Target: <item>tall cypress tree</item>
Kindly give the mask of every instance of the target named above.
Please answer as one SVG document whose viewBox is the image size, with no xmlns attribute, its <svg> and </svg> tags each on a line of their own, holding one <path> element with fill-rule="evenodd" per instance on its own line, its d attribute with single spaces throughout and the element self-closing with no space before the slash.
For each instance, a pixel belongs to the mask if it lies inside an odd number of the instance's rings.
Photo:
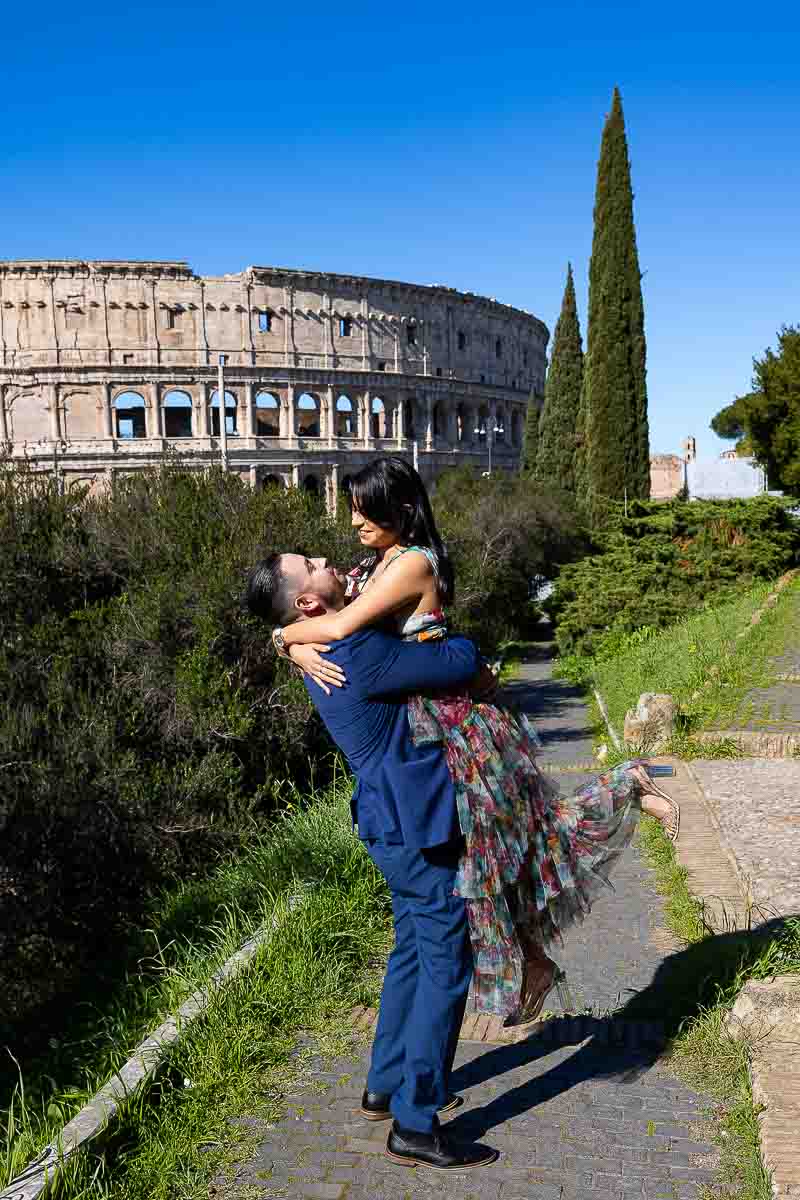
<svg viewBox="0 0 800 1200">
<path fill-rule="evenodd" d="M 583 355 L 572 268 L 569 263 L 560 314 L 555 329 L 552 354 L 545 385 L 544 402 L 540 421 L 536 473 L 537 478 L 570 493 L 575 492 L 578 418 L 583 376 Z"/>
<path fill-rule="evenodd" d="M 614 88 L 612 107 L 603 131 L 595 197 L 593 245 L 590 266 L 587 347 L 580 421 L 583 435 L 581 484 L 590 506 L 594 497 L 649 498 L 649 443 L 646 382 L 646 353 L 642 292 L 633 213 L 633 198 L 623 112 L 619 90 Z"/>
<path fill-rule="evenodd" d="M 540 417 L 540 397 L 531 389 L 527 408 L 522 450 L 520 461 L 520 473 L 529 475 L 533 474 L 536 467 L 539 439 Z"/>
</svg>

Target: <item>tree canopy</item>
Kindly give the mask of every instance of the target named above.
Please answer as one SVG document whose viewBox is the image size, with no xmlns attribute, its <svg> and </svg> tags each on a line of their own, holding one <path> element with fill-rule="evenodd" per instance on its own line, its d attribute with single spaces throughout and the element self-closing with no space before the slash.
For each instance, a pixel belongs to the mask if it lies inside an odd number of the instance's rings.
<svg viewBox="0 0 800 1200">
<path fill-rule="evenodd" d="M 611 111 L 604 126 L 597 176 L 594 213 L 594 230 L 589 277 L 589 307 L 586 357 L 579 429 L 584 442 L 579 463 L 579 483 L 592 509 L 597 499 L 648 498 L 650 485 L 646 376 L 646 354 L 643 301 L 633 213 L 633 196 L 624 119 L 620 94 L 615 88 Z"/>
<path fill-rule="evenodd" d="M 583 355 L 572 268 L 569 263 L 560 316 L 555 329 L 552 354 L 545 385 L 544 402 L 539 427 L 539 442 L 535 474 L 538 479 L 569 493 L 574 493 L 576 484 L 575 472 L 577 423 L 583 377 Z"/>
<path fill-rule="evenodd" d="M 752 390 L 718 412 L 711 421 L 711 429 L 723 438 L 737 439 L 737 449 L 749 451 L 765 469 L 770 486 L 791 493 L 800 493 L 800 327 L 785 327 L 778 333 L 778 350 L 767 349 L 761 359 L 754 359 L 753 368 Z"/>
</svg>

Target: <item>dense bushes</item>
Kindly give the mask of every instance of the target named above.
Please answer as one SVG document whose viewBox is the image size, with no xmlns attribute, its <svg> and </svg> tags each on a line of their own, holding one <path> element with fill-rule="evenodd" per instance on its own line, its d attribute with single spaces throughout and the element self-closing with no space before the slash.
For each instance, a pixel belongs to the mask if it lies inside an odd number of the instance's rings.
<svg viewBox="0 0 800 1200">
<path fill-rule="evenodd" d="M 661 628 L 679 620 L 712 596 L 720 596 L 757 580 L 773 578 L 796 563 L 800 552 L 800 526 L 783 501 L 766 495 L 755 499 L 662 504 L 637 502 L 629 504 L 627 517 L 622 505 L 610 505 L 602 532 L 594 534 L 595 552 L 562 571 L 548 607 L 556 621 L 558 644 L 562 653 L 595 654 L 611 632 L 627 633 L 642 627 Z"/>
<path fill-rule="evenodd" d="M 241 573 L 263 544 L 311 545 L 334 559 L 351 555 L 350 532 L 328 522 L 314 501 L 297 491 L 280 496 L 254 493 L 232 475 L 192 473 L 169 467 L 122 480 L 108 496 L 59 495 L 47 479 L 13 471 L 0 476 L 0 686 L 4 703 L 0 719 L 0 956 L 0 1028 L 5 1032 L 65 991 L 97 955 L 97 935 L 101 928 L 110 945 L 118 927 L 171 872 L 192 868 L 231 843 L 250 813 L 265 807 L 288 775 L 301 784 L 309 780 L 310 760 L 330 751 L 320 725 L 310 715 L 303 688 L 268 651 L 266 633 L 240 610 Z"/>
<path fill-rule="evenodd" d="M 439 480 L 434 498 L 435 513 L 454 561 L 456 577 L 456 600 L 450 615 L 451 626 L 488 645 L 507 638 L 525 637 L 539 614 L 528 599 L 537 580 L 552 577 L 560 564 L 576 558 L 586 547 L 571 499 L 564 494 L 549 492 L 529 477 L 499 474 L 483 478 L 466 468 L 446 472 Z"/>
</svg>

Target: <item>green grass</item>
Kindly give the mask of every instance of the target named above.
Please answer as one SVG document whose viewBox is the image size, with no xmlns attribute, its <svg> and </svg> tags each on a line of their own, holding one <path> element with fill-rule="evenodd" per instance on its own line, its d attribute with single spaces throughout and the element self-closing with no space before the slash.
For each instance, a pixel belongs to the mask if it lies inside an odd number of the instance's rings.
<svg viewBox="0 0 800 1200">
<path fill-rule="evenodd" d="M 687 884 L 687 872 L 677 861 L 672 845 L 664 835 L 658 822 L 649 818 L 642 818 L 638 836 L 640 845 L 649 864 L 654 869 L 657 889 L 664 898 L 664 913 L 670 929 L 682 940 L 688 943 L 697 942 L 705 936 L 707 929 L 702 904 L 689 892 Z"/>
<path fill-rule="evenodd" d="M 720 1174 L 726 1200 L 772 1200 L 771 1186 L 760 1157 L 758 1122 L 748 1071 L 749 1048 L 746 1041 L 733 1040 L 725 1030 L 724 1019 L 748 979 L 766 979 L 778 974 L 800 973 L 800 921 L 790 920 L 760 928 L 714 928 L 703 905 L 689 891 L 686 872 L 677 862 L 674 851 L 657 824 L 647 819 L 641 825 L 640 841 L 646 858 L 655 871 L 657 888 L 664 897 L 664 911 L 668 926 L 688 948 L 674 956 L 677 963 L 665 978 L 662 1000 L 667 1026 L 674 1034 L 666 1064 L 688 1085 L 715 1099 L 722 1110 L 711 1132 L 718 1146 L 721 1160 Z M 708 1189 L 707 1199 L 721 1200 L 719 1189 Z"/>
<path fill-rule="evenodd" d="M 780 595 L 755 627 L 749 628 L 750 619 L 775 585 L 761 584 L 722 604 L 710 606 L 663 631 L 643 630 L 626 637 L 610 638 L 605 653 L 593 659 L 570 657 L 560 660 L 557 671 L 568 678 L 598 688 L 607 705 L 612 723 L 621 736 L 626 710 L 635 707 L 641 692 L 671 693 L 678 703 L 678 735 L 671 751 L 681 757 L 736 757 L 738 752 L 731 742 L 714 748 L 694 742 L 692 736 L 705 729 L 732 727 L 750 689 L 769 685 L 776 676 L 770 660 L 784 650 L 796 636 L 800 595 L 800 580 L 795 580 Z M 744 629 L 747 636 L 736 639 Z M 622 757 L 631 756 L 628 747 Z"/>
<path fill-rule="evenodd" d="M 192 1026 L 169 1056 L 169 1069 L 148 1095 L 135 1098 L 123 1113 L 105 1147 L 81 1157 L 63 1177 L 56 1193 L 60 1200 L 168 1200 L 206 1197 L 210 1176 L 242 1152 L 243 1129 L 228 1122 L 245 1115 L 275 1119 L 289 1079 L 303 1070 L 303 1056 L 292 1055 L 298 1029 L 315 1030 L 323 1049 L 341 1050 L 346 1014 L 356 1004 L 374 1002 L 389 937 L 389 903 L 384 884 L 349 827 L 350 781 L 342 777 L 329 793 L 308 803 L 292 802 L 269 830 L 254 834 L 236 861 L 223 864 L 208 881 L 185 884 L 164 901 L 165 910 L 199 905 L 215 914 L 203 938 L 158 947 L 153 954 L 159 968 L 153 980 L 152 963 L 143 965 L 142 980 L 132 979 L 124 1003 L 101 1015 L 88 1048 L 76 1054 L 74 1083 L 47 1087 L 45 1075 L 21 1080 L 2 1117 L 6 1135 L 0 1154 L 0 1187 L 4 1186 L 127 1057 L 138 1040 L 206 980 L 258 926 L 272 928 L 272 935 L 245 970 L 216 994 L 206 1014 Z M 160 913 L 164 927 L 173 912 Z"/>
</svg>

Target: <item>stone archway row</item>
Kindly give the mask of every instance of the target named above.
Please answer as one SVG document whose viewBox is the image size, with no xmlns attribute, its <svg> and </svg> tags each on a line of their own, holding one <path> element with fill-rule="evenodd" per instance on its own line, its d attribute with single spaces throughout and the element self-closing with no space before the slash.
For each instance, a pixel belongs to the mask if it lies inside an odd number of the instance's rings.
<svg viewBox="0 0 800 1200">
<path fill-rule="evenodd" d="M 226 383 L 225 408 L 227 434 L 237 437 L 289 440 L 302 439 L 326 440 L 332 446 L 341 440 L 369 445 L 377 441 L 400 443 L 416 440 L 423 449 L 439 444 L 473 446 L 485 443 L 488 438 L 515 448 L 521 446 L 526 403 L 500 400 L 491 405 L 466 397 L 437 397 L 432 390 L 387 388 L 379 394 L 366 388 L 347 388 L 333 384 L 303 390 L 301 384 L 238 382 Z M 83 442 L 97 439 L 132 440 L 163 437 L 170 440 L 201 439 L 220 435 L 220 403 L 216 388 L 209 383 L 194 381 L 190 383 L 109 383 L 63 386 L 47 385 L 37 400 L 39 437 Z M 16 442 L 13 420 L 9 422 L 5 404 L 0 403 L 0 441 Z"/>
<path fill-rule="evenodd" d="M 450 444 L 481 445 L 489 438 L 516 447 L 521 446 L 524 423 L 523 405 L 481 405 L 463 400 L 453 404 L 416 395 L 377 395 L 369 392 L 341 391 L 335 388 L 301 391 L 296 388 L 261 388 L 248 384 L 226 387 L 227 434 L 282 439 L 301 438 L 418 441 L 426 445 L 444 441 Z M 218 391 L 200 385 L 200 397 L 185 389 L 169 388 L 160 392 L 158 420 L 146 416 L 154 410 L 141 393 L 126 389 L 114 392 L 111 401 L 113 411 L 111 431 L 105 436 L 187 438 L 220 435 Z"/>
</svg>

